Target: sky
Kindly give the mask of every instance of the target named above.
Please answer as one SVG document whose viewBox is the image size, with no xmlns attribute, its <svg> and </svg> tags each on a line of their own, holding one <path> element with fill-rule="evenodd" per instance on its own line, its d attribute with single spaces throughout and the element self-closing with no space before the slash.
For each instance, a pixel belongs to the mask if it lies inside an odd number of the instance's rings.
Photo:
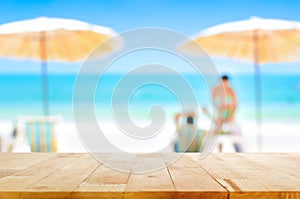
<svg viewBox="0 0 300 199">
<path fill-rule="evenodd" d="M 81 20 L 90 23 L 109 27 L 113 29 L 117 32 L 122 32 L 137 28 L 150 27 L 159 27 L 174 30 L 184 34 L 188 36 L 196 34 L 206 28 L 225 22 L 248 19 L 252 16 L 256 16 L 264 18 L 274 18 L 300 21 L 300 0 L 254 0 L 250 1 L 246 0 L 216 0 L 212 1 L 202 0 L 185 0 L 180 1 L 170 0 L 112 0 L 108 1 L 104 0 L 2 0 L 0 3 L 0 24 L 43 16 L 51 17 L 70 18 Z M 26 73 L 39 72 L 39 63 L 30 61 L 13 61 L 5 59 L 0 59 L 0 74 L 11 73 Z M 224 60 L 214 59 L 213 61 L 221 71 L 231 70 L 237 73 L 250 73 L 254 71 L 252 65 L 233 61 L 228 59 Z M 293 64 L 272 64 L 262 67 L 262 71 L 269 73 L 300 73 L 300 62 Z M 74 73 L 78 71 L 81 64 L 49 63 L 49 71 L 55 73 Z"/>
</svg>

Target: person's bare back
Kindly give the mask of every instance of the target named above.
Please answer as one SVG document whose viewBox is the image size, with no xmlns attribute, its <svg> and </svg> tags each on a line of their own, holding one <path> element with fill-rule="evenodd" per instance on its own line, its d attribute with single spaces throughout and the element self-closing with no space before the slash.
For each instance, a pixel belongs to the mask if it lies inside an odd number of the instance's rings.
<svg viewBox="0 0 300 199">
<path fill-rule="evenodd" d="M 214 89 L 213 87 L 212 94 L 213 103 L 216 113 L 215 120 L 217 120 L 217 122 L 230 122 L 234 121 L 234 116 L 236 111 L 237 105 L 237 99 L 236 95 L 234 91 L 229 84 L 227 76 L 222 76 L 221 81 Z"/>
</svg>

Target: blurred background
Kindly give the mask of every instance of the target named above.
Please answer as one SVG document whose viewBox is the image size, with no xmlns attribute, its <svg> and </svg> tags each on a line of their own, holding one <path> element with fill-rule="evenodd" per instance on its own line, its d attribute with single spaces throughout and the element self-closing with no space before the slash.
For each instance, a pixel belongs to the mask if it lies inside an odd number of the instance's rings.
<svg viewBox="0 0 300 199">
<path fill-rule="evenodd" d="M 88 1 L 48 0 L 43 1 L 27 0 L 9 0 L 0 2 L 0 24 L 36 18 L 44 16 L 48 17 L 73 19 L 109 28 L 118 34 L 131 29 L 147 27 L 156 27 L 171 29 L 187 36 L 197 35 L 203 30 L 219 24 L 235 21 L 247 20 L 253 16 L 267 19 L 271 18 L 292 21 L 300 21 L 300 16 L 299 12 L 300 2 L 296 0 L 252 1 L 225 1 L 221 0 L 207 1 L 174 1 L 168 0 L 162 1 L 148 0 L 100 1 L 92 0 Z M 37 59 L 8 56 L 4 51 L 18 42 L 5 43 L 7 39 L 0 35 L 0 104 L 0 123 L 1 151 L 25 152 L 30 150 L 30 142 L 25 141 L 28 137 L 16 141 L 13 134 L 23 116 L 43 116 L 45 112 L 43 102 L 45 100 L 43 78 L 47 78 L 47 84 L 49 111 L 46 115 L 59 116 L 59 121 L 55 128 L 57 137 L 58 152 L 82 152 L 87 151 L 81 143 L 74 124 L 72 101 L 73 88 L 76 77 L 83 61 L 78 59 L 73 62 L 51 59 L 47 64 L 47 75 L 41 73 L 41 60 L 47 62 L 46 58 Z M 261 107 L 261 126 L 257 127 L 256 91 L 255 84 L 256 80 L 254 62 L 223 57 L 211 56 L 213 62 L 220 74 L 230 74 L 230 83 L 238 96 L 238 108 L 236 116 L 236 120 L 241 128 L 243 139 L 243 147 L 245 152 L 300 152 L 300 62 L 289 62 L 268 63 L 260 65 Z M 159 103 L 165 108 L 167 119 L 164 131 L 167 135 L 156 144 L 165 145 L 176 129 L 174 122 L 174 116 L 179 110 L 178 102 L 173 94 L 163 88 L 156 85 L 151 85 L 137 91 L 131 99 L 130 112 L 133 119 L 143 124 L 149 122 L 149 108 L 153 105 Z M 99 87 L 96 93 L 96 115 L 108 131 L 118 131 L 113 122 L 108 116 L 110 112 L 109 100 L 115 84 L 134 62 L 132 60 L 143 57 L 153 57 L 158 60 L 162 59 L 152 53 L 144 52 L 123 60 L 104 75 L 103 80 L 104 87 Z M 168 63 L 183 75 L 193 88 L 201 106 L 211 108 L 209 89 L 201 77 L 188 67 L 184 67 L 177 59 L 168 59 Z M 134 81 L 143 78 L 148 75 L 156 75 L 163 79 L 168 78 L 176 84 L 176 79 L 159 71 L 131 76 Z M 235 151 L 226 138 L 224 144 L 224 151 L 229 152 Z M 257 131 L 261 133 L 262 146 L 257 146 Z M 207 123 L 207 117 L 201 114 L 199 123 Z M 139 145 L 139 153 L 152 150 Z M 105 103 L 97 106 L 97 99 Z M 300 48 L 294 52 L 299 57 Z M 219 83 L 216 78 L 215 84 Z"/>
</svg>

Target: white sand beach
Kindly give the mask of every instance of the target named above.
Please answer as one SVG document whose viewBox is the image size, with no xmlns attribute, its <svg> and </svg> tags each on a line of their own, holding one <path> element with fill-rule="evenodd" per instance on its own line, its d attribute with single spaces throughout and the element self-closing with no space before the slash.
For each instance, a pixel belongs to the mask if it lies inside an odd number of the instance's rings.
<svg viewBox="0 0 300 199">
<path fill-rule="evenodd" d="M 300 147 L 299 143 L 300 137 L 300 125 L 295 122 L 264 122 L 262 128 L 263 147 L 261 151 L 258 151 L 256 145 L 256 134 L 257 130 L 255 122 L 247 122 L 240 122 L 243 134 L 243 144 L 244 152 L 286 152 L 291 153 L 296 152 L 300 152 Z M 156 136 L 150 141 L 146 143 L 145 141 L 137 141 L 132 138 L 125 139 L 126 137 L 113 123 L 106 122 L 101 127 L 108 140 L 120 149 L 129 152 L 144 152 L 146 153 L 158 151 L 168 145 L 175 129 L 175 127 L 171 122 L 167 123 L 160 134 Z M 82 143 L 74 123 L 66 121 L 59 124 L 56 130 L 58 137 L 58 152 L 64 153 L 65 152 L 88 152 Z M 6 152 L 9 144 L 11 141 L 11 135 L 13 128 L 13 123 L 8 121 L 0 123 L 0 134 L 2 138 L 2 152 Z M 13 151 L 16 152 L 29 152 L 29 146 L 25 143 L 21 141 L 18 141 Z M 223 139 L 224 144 L 224 152 L 233 152 L 234 150 L 231 144 L 231 140 L 225 136 Z M 171 152 L 173 148 L 169 147 L 164 150 L 164 152 Z M 101 145 L 103 141 L 99 140 L 99 145 Z"/>
</svg>

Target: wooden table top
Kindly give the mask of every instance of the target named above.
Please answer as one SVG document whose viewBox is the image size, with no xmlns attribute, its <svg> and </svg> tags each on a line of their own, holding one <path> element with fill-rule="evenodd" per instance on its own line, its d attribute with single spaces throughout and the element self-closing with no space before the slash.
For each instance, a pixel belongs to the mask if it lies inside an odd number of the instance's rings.
<svg viewBox="0 0 300 199">
<path fill-rule="evenodd" d="M 0 198 L 8 199 L 21 198 L 70 198 L 74 199 L 81 198 L 152 198 L 218 198 L 222 199 L 233 198 L 300 198 L 300 154 L 212 154 L 203 159 L 199 159 L 197 154 L 180 154 L 180 159 L 174 163 L 160 170 L 149 173 L 136 174 L 121 172 L 108 168 L 88 154 L 44 154 L 40 153 L 22 154 L 11 154 L 0 154 Z"/>
</svg>

